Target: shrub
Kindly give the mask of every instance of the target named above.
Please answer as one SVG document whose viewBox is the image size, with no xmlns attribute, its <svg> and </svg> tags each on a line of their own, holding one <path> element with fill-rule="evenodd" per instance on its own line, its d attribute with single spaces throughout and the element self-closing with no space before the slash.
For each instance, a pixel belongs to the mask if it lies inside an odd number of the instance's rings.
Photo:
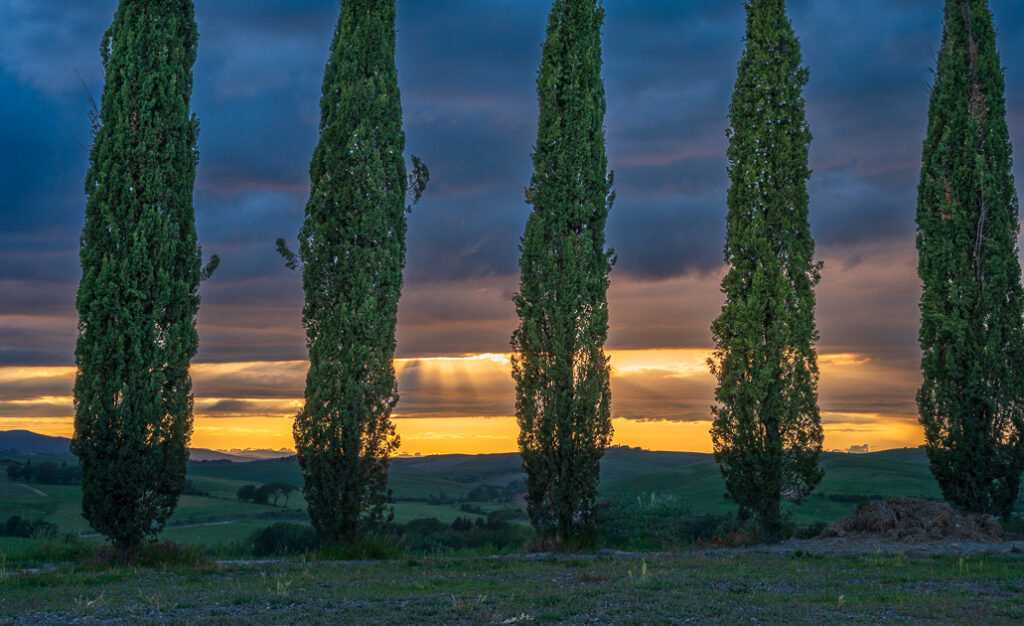
<svg viewBox="0 0 1024 626">
<path fill-rule="evenodd" d="M 1000 521 L 1005 533 L 1009 536 L 1015 536 L 1017 537 L 1024 536 L 1024 516 L 1017 514 L 1011 514 L 1001 518 Z"/>
<path fill-rule="evenodd" d="M 668 550 L 704 543 L 722 543 L 722 538 L 734 533 L 746 532 L 747 525 L 741 523 L 731 515 L 721 516 L 691 513 L 686 502 L 669 495 L 645 494 L 632 499 L 614 496 L 601 500 L 595 509 L 598 533 L 598 545 L 609 548 L 641 551 L 654 550 Z"/>
<path fill-rule="evenodd" d="M 434 553 L 442 551 L 481 548 L 490 548 L 497 550 L 521 547 L 533 534 L 531 529 L 525 525 L 508 522 L 504 517 L 508 512 L 496 511 L 488 515 L 487 519 L 479 518 L 475 521 L 460 517 L 453 521 L 451 525 L 444 524 L 432 518 L 414 520 L 403 526 L 395 525 L 391 531 L 409 551 L 417 553 Z"/>
<path fill-rule="evenodd" d="M 798 539 L 810 539 L 818 537 L 828 524 L 824 522 L 815 522 L 805 525 L 797 525 L 792 532 L 792 536 Z"/>
<path fill-rule="evenodd" d="M 236 493 L 238 500 L 244 502 L 254 502 L 257 489 L 256 485 L 252 484 L 246 484 L 239 488 Z"/>
<path fill-rule="evenodd" d="M 363 534 L 354 544 L 332 544 L 324 546 L 319 553 L 321 558 L 344 560 L 379 560 L 399 558 L 405 555 L 406 551 L 404 547 L 402 538 L 395 534 L 396 529 L 388 526 L 382 526 L 377 533 Z"/>
<path fill-rule="evenodd" d="M 58 527 L 54 524 L 41 519 L 29 520 L 16 515 L 10 517 L 0 528 L 0 535 L 11 537 L 34 538 L 55 538 L 58 534 Z"/>
<path fill-rule="evenodd" d="M 286 522 L 278 522 L 253 533 L 250 539 L 254 555 L 258 557 L 273 556 L 281 556 L 293 554 L 299 554 L 315 550 L 319 545 L 319 540 L 313 528 L 309 525 Z"/>
</svg>

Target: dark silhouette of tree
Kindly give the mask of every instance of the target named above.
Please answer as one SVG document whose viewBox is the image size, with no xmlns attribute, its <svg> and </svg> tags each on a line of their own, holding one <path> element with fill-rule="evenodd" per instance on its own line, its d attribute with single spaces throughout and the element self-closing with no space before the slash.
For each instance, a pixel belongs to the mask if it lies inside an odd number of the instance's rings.
<svg viewBox="0 0 1024 626">
<path fill-rule="evenodd" d="M 528 510 L 532 523 L 540 534 L 564 543 L 585 542 L 591 535 L 600 461 L 611 438 L 609 364 L 603 349 L 608 327 L 607 291 L 613 254 L 605 248 L 605 224 L 612 199 L 612 180 L 607 171 L 603 126 L 605 98 L 601 72 L 601 28 L 605 11 L 593 0 L 556 0 L 550 14 L 537 83 L 540 112 L 536 142 L 532 158 L 534 172 L 525 196 L 532 209 L 520 247 L 521 285 L 514 301 L 520 324 L 512 336 L 512 363 L 516 386 L 516 413 L 520 428 L 519 443 L 527 480 Z"/>
<path fill-rule="evenodd" d="M 196 165 L 198 122 L 189 111 L 197 36 L 191 0 L 122 0 L 100 48 L 106 77 L 99 120 L 84 188 L 88 199 L 80 253 L 82 277 L 78 290 L 79 333 L 76 351 L 75 430 L 72 447 L 82 468 L 82 513 L 94 529 L 121 547 L 131 547 L 157 534 L 174 509 L 184 484 L 192 419 L 192 401 L 189 363 L 199 344 L 194 321 L 199 307 L 198 283 L 216 267 L 215 256 L 204 271 L 195 230 L 192 196 Z"/>
<path fill-rule="evenodd" d="M 254 502 L 255 500 L 257 488 L 255 484 L 246 484 L 239 488 L 236 493 L 238 501 L 247 502 Z"/>
<path fill-rule="evenodd" d="M 389 415 L 398 399 L 393 363 L 397 309 L 405 260 L 407 174 L 403 157 L 405 140 L 395 60 L 395 0 L 343 0 L 322 85 L 320 137 L 310 165 L 311 191 L 299 237 L 299 254 L 291 252 L 282 238 L 276 244 L 288 267 L 302 267 L 305 302 L 303 316 L 310 362 L 305 391 L 305 403 L 293 426 L 298 460 L 304 474 L 304 493 L 314 528 L 324 543 L 356 542 L 361 534 L 392 518 L 387 477 L 390 458 L 400 443 Z M 413 156 L 412 194 L 418 199 L 429 176 L 425 166 Z"/>
<path fill-rule="evenodd" d="M 918 273 L 922 281 L 920 340 L 924 381 L 917 396 L 920 420 L 924 426 L 930 467 L 947 500 L 970 511 L 1008 514 L 1018 493 L 1024 462 L 1024 337 L 1021 274 L 1017 245 L 1019 231 L 1018 201 L 1011 169 L 1012 151 L 1007 128 L 1003 73 L 996 47 L 993 17 L 985 0 L 948 0 L 945 5 L 944 33 L 931 95 L 917 206 Z"/>
<path fill-rule="evenodd" d="M 755 514 L 769 540 L 781 536 L 783 498 L 799 498 L 811 492 L 824 475 L 818 464 L 823 438 L 818 407 L 814 286 L 819 279 L 819 266 L 813 261 L 814 247 L 808 224 L 808 152 L 811 136 L 805 117 L 802 90 L 808 75 L 783 0 L 752 0 L 746 3 L 747 19 L 746 41 L 730 106 L 728 211 L 725 256 L 729 269 L 721 285 L 727 300 L 712 328 L 716 349 L 709 365 L 717 380 L 712 436 L 715 454 L 730 494 L 744 515 Z"/>
</svg>

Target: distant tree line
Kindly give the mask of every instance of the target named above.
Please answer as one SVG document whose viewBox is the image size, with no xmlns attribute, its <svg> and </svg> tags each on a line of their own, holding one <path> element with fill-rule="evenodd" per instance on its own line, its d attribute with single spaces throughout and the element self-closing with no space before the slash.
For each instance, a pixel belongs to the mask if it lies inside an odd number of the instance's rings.
<svg viewBox="0 0 1024 626">
<path fill-rule="evenodd" d="M 66 485 L 79 485 L 82 481 L 82 471 L 79 465 L 69 465 L 66 461 L 59 464 L 53 461 L 47 461 L 33 464 L 29 458 L 24 465 L 17 463 L 9 464 L 6 471 L 9 478 L 13 480 L 21 480 L 43 484 Z"/>
<path fill-rule="evenodd" d="M 505 487 L 494 485 L 484 484 L 473 487 L 465 496 L 451 496 L 442 491 L 436 494 L 432 493 L 424 498 L 403 498 L 407 501 L 420 501 L 435 505 L 444 505 L 465 502 L 511 502 L 526 491 L 526 484 L 523 478 L 512 480 Z M 460 481 L 465 477 L 459 476 Z"/>
<path fill-rule="evenodd" d="M 289 499 L 292 494 L 299 490 L 296 486 L 281 482 L 272 482 L 258 486 L 254 484 L 248 484 L 244 485 L 237 490 L 237 500 L 244 502 L 249 502 L 257 504 L 269 504 L 276 507 L 280 498 L 284 497 L 284 507 L 287 508 Z"/>
<path fill-rule="evenodd" d="M 210 496 L 209 492 L 200 488 L 195 482 L 190 479 L 186 479 L 182 491 L 182 495 L 187 495 L 204 497 L 208 497 Z"/>
<path fill-rule="evenodd" d="M 83 514 L 93 528 L 124 549 L 156 537 L 188 486 L 185 476 L 193 408 L 189 363 L 197 349 L 198 287 L 218 262 L 202 267 L 192 204 L 199 124 L 189 108 L 198 37 L 192 0 L 122 0 L 100 47 L 106 78 L 85 187 L 87 198 L 80 256 L 73 451 L 80 466 L 8 469 L 38 482 L 82 479 Z M 302 314 L 309 353 L 304 405 L 295 418 L 294 434 L 308 512 L 321 544 L 354 544 L 392 519 L 386 473 L 400 442 L 390 415 L 398 399 L 394 366 L 395 332 L 406 250 L 406 213 L 424 191 L 430 172 L 416 156 L 408 172 L 395 55 L 395 0 L 343 0 L 323 77 L 318 142 L 310 164 L 310 191 L 296 253 L 276 242 L 288 268 L 301 269 L 305 300 Z M 917 207 L 923 383 L 916 398 L 932 470 L 946 498 L 966 510 L 1005 514 L 1018 493 L 1024 461 L 1024 293 L 1018 256 L 1019 210 L 1012 174 L 1003 77 L 991 13 L 985 0 L 946 0 L 943 36 L 929 107 Z M 711 434 L 716 458 L 741 518 L 755 519 L 769 540 L 782 535 L 785 501 L 805 498 L 822 480 L 814 288 L 821 275 L 809 226 L 808 159 L 810 140 L 803 90 L 809 76 L 783 0 L 747 0 L 745 41 L 729 111 L 724 304 L 712 327 L 715 350 L 709 364 L 717 382 Z M 599 465 L 612 437 L 607 291 L 615 254 L 606 247 L 605 226 L 615 195 L 605 147 L 601 36 L 605 15 L 599 0 L 553 0 L 536 85 L 539 114 L 526 202 L 532 207 L 520 245 L 520 286 L 512 301 L 519 321 L 510 341 L 528 514 L 538 535 L 568 549 L 593 541 Z M 239 489 L 240 501 L 287 503 L 294 486 L 275 483 Z"/>
</svg>

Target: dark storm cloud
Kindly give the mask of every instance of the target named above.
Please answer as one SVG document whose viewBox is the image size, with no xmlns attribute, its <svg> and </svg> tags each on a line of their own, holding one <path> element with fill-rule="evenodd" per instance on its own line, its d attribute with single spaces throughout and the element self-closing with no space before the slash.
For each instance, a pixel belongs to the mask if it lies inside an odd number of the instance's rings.
<svg viewBox="0 0 1024 626">
<path fill-rule="evenodd" d="M 409 254 L 398 346 L 405 356 L 505 350 L 513 322 L 509 296 L 515 288 L 517 244 L 529 211 L 523 200 L 537 115 L 535 83 L 549 0 L 399 0 L 397 52 L 408 152 L 425 158 L 434 176 L 427 194 L 409 217 Z M 613 345 L 633 347 L 708 345 L 708 322 L 720 303 L 716 284 L 724 233 L 727 112 L 745 25 L 741 1 L 608 0 L 604 45 L 609 165 L 616 173 L 617 200 L 608 223 L 608 240 L 620 258 L 613 277 Z M 196 4 L 200 36 L 193 105 L 201 124 L 196 192 L 197 226 L 205 252 L 221 255 L 222 267 L 202 289 L 200 362 L 304 358 L 301 324 L 300 275 L 286 270 L 272 248 L 275 237 L 295 238 L 308 190 L 308 161 L 317 140 L 320 82 L 337 14 L 336 1 L 221 0 Z M 103 88 L 98 45 L 116 7 L 115 0 L 11 0 L 0 7 L 0 90 L 0 143 L 5 147 L 0 176 L 0 363 L 68 364 L 73 350 L 77 243 L 84 206 L 82 183 L 88 163 L 88 89 L 98 99 Z M 811 221 L 821 256 L 844 267 L 897 250 L 912 264 L 913 206 L 932 66 L 941 35 L 941 3 L 910 0 L 790 0 L 790 14 L 811 74 L 805 97 L 812 133 Z M 870 272 L 826 274 L 818 301 L 823 342 L 833 345 L 912 346 L 916 316 L 913 272 L 892 279 L 898 287 L 873 285 Z M 1013 139 L 1024 138 L 1024 33 L 1024 5 L 1013 0 L 994 0 Z M 827 286 L 832 276 L 858 276 L 853 298 Z M 681 291 L 658 305 L 655 284 Z"/>
</svg>

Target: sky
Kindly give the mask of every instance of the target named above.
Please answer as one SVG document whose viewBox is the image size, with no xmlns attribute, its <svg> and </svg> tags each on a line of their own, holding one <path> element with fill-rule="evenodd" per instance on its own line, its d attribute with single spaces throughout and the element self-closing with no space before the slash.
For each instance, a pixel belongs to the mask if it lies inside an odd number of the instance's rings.
<svg viewBox="0 0 1024 626">
<path fill-rule="evenodd" d="M 517 246 L 530 210 L 524 200 L 538 111 L 534 87 L 550 0 L 397 0 L 397 55 L 408 155 L 417 154 L 431 167 L 432 183 L 409 217 L 407 266 L 399 316 L 396 367 L 401 398 L 394 414 L 404 453 L 515 451 L 514 392 L 507 355 L 516 321 L 511 299 L 518 285 Z M 608 160 L 615 174 L 616 197 L 606 234 L 618 257 L 609 292 L 614 444 L 708 452 L 714 381 L 705 363 L 712 346 L 710 324 L 721 309 L 725 224 L 727 111 L 743 42 L 744 12 L 741 0 L 607 0 L 603 47 Z M 811 132 L 810 221 L 824 269 L 817 289 L 821 407 L 826 449 L 860 451 L 919 445 L 923 441 L 913 397 L 920 383 L 914 211 L 931 76 L 941 38 L 942 0 L 790 0 L 788 9 L 811 76 L 804 95 Z M 309 189 L 308 162 L 317 140 L 320 83 L 338 11 L 337 1 L 199 0 L 195 7 L 200 37 L 192 105 L 201 126 L 195 199 L 197 229 L 205 254 L 218 253 L 222 266 L 201 288 L 200 347 L 193 366 L 196 422 L 192 445 L 213 448 L 291 448 L 291 418 L 300 406 L 306 369 L 300 274 L 286 269 L 273 247 L 276 237 L 295 238 Z M 99 101 L 103 80 L 98 46 L 116 7 L 115 0 L 0 0 L 0 411 L 0 430 L 22 428 L 69 437 L 72 431 L 78 240 L 84 220 L 83 182 L 88 165 L 90 95 Z M 1010 140 L 1024 146 L 1024 5 L 1016 0 L 992 0 L 1006 80 Z"/>
</svg>

